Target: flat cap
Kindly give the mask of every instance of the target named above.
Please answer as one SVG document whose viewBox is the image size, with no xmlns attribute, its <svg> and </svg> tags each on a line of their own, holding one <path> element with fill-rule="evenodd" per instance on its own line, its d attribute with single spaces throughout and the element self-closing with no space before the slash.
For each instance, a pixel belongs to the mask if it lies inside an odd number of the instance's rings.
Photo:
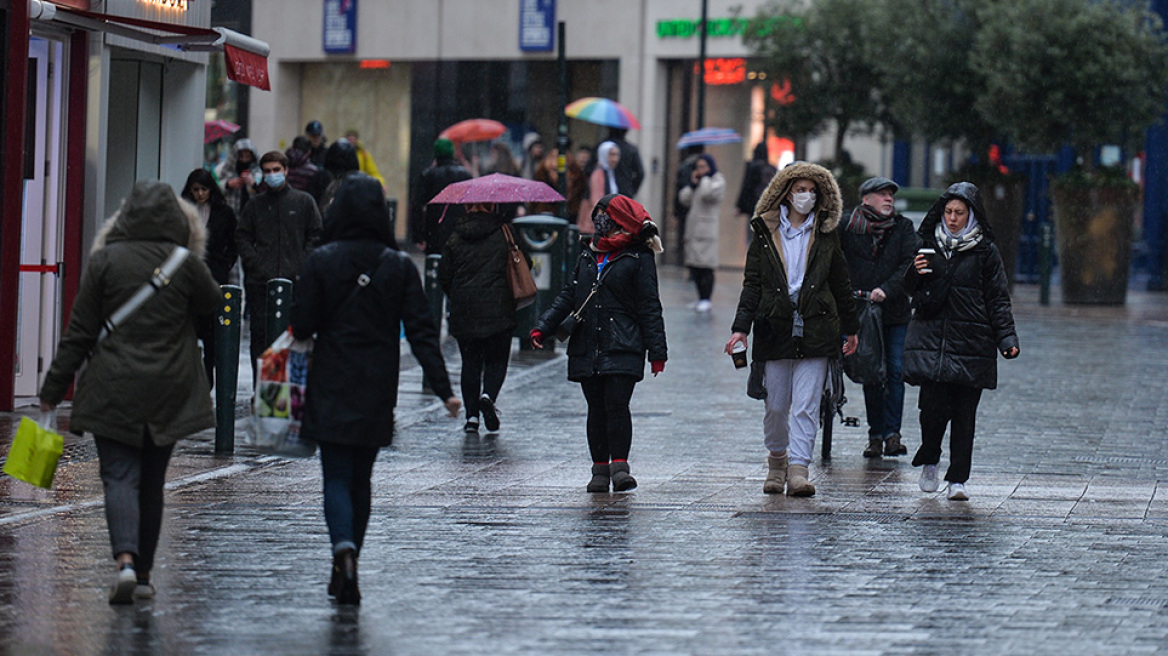
<svg viewBox="0 0 1168 656">
<path fill-rule="evenodd" d="M 890 187 L 894 195 L 899 189 L 899 185 L 892 180 L 884 177 L 877 176 L 866 180 L 859 186 L 859 192 L 861 197 L 865 195 L 883 190 Z"/>
</svg>

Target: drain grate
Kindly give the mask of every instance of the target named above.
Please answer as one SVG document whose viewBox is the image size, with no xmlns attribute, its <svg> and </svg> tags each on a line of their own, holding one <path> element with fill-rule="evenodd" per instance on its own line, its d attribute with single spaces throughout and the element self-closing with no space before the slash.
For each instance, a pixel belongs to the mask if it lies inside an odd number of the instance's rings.
<svg viewBox="0 0 1168 656">
<path fill-rule="evenodd" d="M 1075 456 L 1074 461 L 1095 464 L 1134 464 L 1158 466 L 1168 466 L 1168 459 L 1145 458 L 1118 456 L 1101 457 L 1093 456 Z"/>
<path fill-rule="evenodd" d="M 1152 608 L 1158 608 L 1168 606 L 1168 599 L 1149 597 L 1115 597 L 1107 599 L 1106 605 L 1125 606 Z"/>
</svg>

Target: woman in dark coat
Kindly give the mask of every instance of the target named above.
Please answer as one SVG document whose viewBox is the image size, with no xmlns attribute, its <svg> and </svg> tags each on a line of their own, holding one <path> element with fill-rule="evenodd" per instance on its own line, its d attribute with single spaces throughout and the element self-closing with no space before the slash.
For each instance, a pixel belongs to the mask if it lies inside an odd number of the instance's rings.
<svg viewBox="0 0 1168 656">
<path fill-rule="evenodd" d="M 113 605 L 154 596 L 150 576 L 161 528 L 166 470 L 174 445 L 179 439 L 216 425 L 199 356 L 195 328 L 222 303 L 221 291 L 202 260 L 205 234 L 194 207 L 178 199 L 170 185 L 157 181 L 140 181 L 98 234 L 85 267 L 66 330 L 40 392 L 41 410 L 50 411 L 62 401 L 82 364 L 88 361 L 87 369 L 77 385 L 71 417 L 71 431 L 93 433 L 98 454 L 110 541 L 118 572 L 109 599 Z M 166 284 L 102 339 L 104 322 L 149 282 L 180 245 L 191 251 Z"/>
<path fill-rule="evenodd" d="M 641 204 L 623 195 L 609 194 L 600 199 L 591 213 L 596 230 L 581 253 L 572 277 L 530 333 L 532 345 L 539 349 L 545 336 L 553 334 L 569 314 L 583 308 L 568 343 L 568 379 L 580 383 L 588 405 L 587 434 L 593 463 L 588 492 L 607 492 L 611 483 L 613 491 L 627 491 L 638 485 L 629 472 L 628 458 L 633 434 L 629 403 L 636 383 L 643 379 L 646 353 L 654 376 L 663 371 L 668 354 L 654 256 L 662 250 L 656 226 Z"/>
<path fill-rule="evenodd" d="M 850 281 L 836 228 L 840 220 L 842 203 L 839 187 L 829 170 L 814 164 L 798 162 L 779 170 L 758 202 L 751 225 L 754 235 L 748 249 L 743 286 L 726 351 L 731 354 L 738 343 L 746 347 L 748 334 L 754 329 L 752 377 L 757 373 L 765 390 L 764 443 L 768 451 L 764 493 L 810 496 L 816 493 L 808 472 L 819 423 L 819 410 L 830 359 L 840 357 L 842 335 L 848 336 L 841 349 L 845 355 L 855 351 L 857 326 Z"/>
<path fill-rule="evenodd" d="M 919 484 L 922 491 L 931 492 L 938 490 L 937 471 L 946 424 L 950 426 L 950 465 L 944 479 L 949 482 L 947 495 L 950 500 L 968 500 L 964 486 L 970 471 L 977 408 L 983 390 L 997 387 L 996 357 L 999 352 L 1009 360 L 1019 354 L 1019 342 L 1014 325 L 1006 273 L 976 186 L 965 181 L 954 184 L 937 200 L 917 231 L 925 247 L 937 251 L 931 257 L 919 253 L 905 276 L 905 288 L 912 296 L 913 313 L 906 338 L 904 381 L 920 387 L 919 402 L 922 445 L 913 458 L 913 466 L 924 466 Z"/>
<path fill-rule="evenodd" d="M 204 259 L 214 278 L 221 285 L 228 284 L 231 270 L 238 258 L 235 243 L 236 216 L 209 171 L 201 168 L 191 172 L 181 193 L 182 198 L 194 204 L 207 235 L 207 244 Z M 203 345 L 203 363 L 209 385 L 214 389 L 215 354 L 214 335 L 215 315 L 199 326 L 198 336 Z"/>
<path fill-rule="evenodd" d="M 390 220 L 381 183 L 361 173 L 344 178 L 324 220 L 325 240 L 308 256 L 297 277 L 290 325 L 297 339 L 315 338 L 301 434 L 320 444 L 324 486 L 324 509 L 334 553 L 333 575 L 328 590 L 341 603 L 358 604 L 357 563 L 370 514 L 372 469 L 379 449 L 392 443 L 400 356 L 399 326 L 404 325 L 406 337 L 430 384 L 453 417 L 462 405 L 452 392 L 438 340 L 439 334 L 430 315 L 417 269 L 407 256 L 391 248 Z"/>
<path fill-rule="evenodd" d="M 438 270 L 438 280 L 449 301 L 449 332 L 457 339 L 462 357 L 461 385 L 466 417 L 465 433 L 478 433 L 480 411 L 487 431 L 495 432 L 500 426 L 496 403 L 506 375 L 516 321 L 516 306 L 507 278 L 508 245 L 502 230 L 505 220 L 492 203 L 470 205 L 467 213 L 457 218 L 453 231 L 444 248 Z"/>
</svg>

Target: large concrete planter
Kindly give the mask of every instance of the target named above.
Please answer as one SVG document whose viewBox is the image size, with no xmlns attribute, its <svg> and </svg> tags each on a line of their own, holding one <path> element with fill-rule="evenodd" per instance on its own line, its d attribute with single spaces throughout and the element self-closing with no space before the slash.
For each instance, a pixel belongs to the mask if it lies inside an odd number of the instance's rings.
<svg viewBox="0 0 1168 656">
<path fill-rule="evenodd" d="M 1129 277 L 1132 243 L 1132 226 L 1139 199 L 1138 189 L 1134 185 L 1097 187 L 1060 186 L 1056 183 L 1051 188 L 1056 225 L 1056 235 L 1064 303 L 1072 304 L 1122 305 L 1125 301 Z"/>
</svg>

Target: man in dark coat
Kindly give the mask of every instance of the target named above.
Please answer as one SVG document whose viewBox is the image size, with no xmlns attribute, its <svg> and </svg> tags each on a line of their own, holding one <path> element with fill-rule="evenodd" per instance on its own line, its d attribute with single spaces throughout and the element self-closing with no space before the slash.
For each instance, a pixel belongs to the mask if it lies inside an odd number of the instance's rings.
<svg viewBox="0 0 1168 656">
<path fill-rule="evenodd" d="M 308 138 L 302 135 L 295 138 L 291 147 L 284 152 L 288 160 L 287 182 L 295 189 L 309 193 L 317 203 L 319 208 L 325 192 L 331 180 L 328 173 L 311 161 L 310 156 L 312 146 Z"/>
<path fill-rule="evenodd" d="M 328 141 L 323 133 L 323 124 L 318 120 L 312 120 L 306 126 L 304 136 L 310 140 L 309 159 L 313 164 L 319 168 L 323 168 L 325 156 L 329 145 Z"/>
<path fill-rule="evenodd" d="M 440 349 L 438 329 L 430 316 L 417 269 L 407 255 L 391 248 L 390 220 L 381 183 L 363 173 L 345 177 L 327 214 L 326 242 L 308 256 L 296 280 L 291 326 L 296 339 L 315 338 L 301 435 L 319 443 L 324 483 L 324 507 L 335 561 L 328 592 L 343 604 L 358 604 L 357 564 L 371 510 L 371 474 L 379 449 L 392 443 L 400 358 L 399 326 L 403 327 L 413 352 L 437 396 L 442 399 L 450 416 L 456 416 L 462 404 L 453 394 Z"/>
<path fill-rule="evenodd" d="M 747 163 L 741 188 L 736 203 L 736 207 L 740 213 L 749 218 L 753 217 L 756 204 L 777 171 L 776 167 L 769 162 L 766 141 L 757 143 L 753 151 L 751 161 Z"/>
<path fill-rule="evenodd" d="M 454 143 L 447 139 L 437 139 L 434 144 L 434 163 L 422 173 L 411 194 L 410 235 L 415 244 L 428 255 L 441 253 L 445 242 L 458 219 L 466 213 L 463 205 L 428 205 L 429 201 L 450 184 L 471 179 L 471 173 L 454 159 Z"/>
<path fill-rule="evenodd" d="M 846 223 L 839 229 L 841 244 L 847 262 L 853 289 L 880 307 L 886 376 L 882 384 L 867 382 L 863 387 L 869 434 L 868 444 L 863 453 L 864 457 L 898 456 L 907 454 L 907 449 L 900 440 L 904 401 L 903 362 L 904 340 L 910 316 L 908 296 L 904 289 L 903 278 L 914 257 L 919 241 L 911 221 L 895 212 L 894 197 L 900 186 L 888 178 L 874 177 L 863 182 L 858 189 L 863 203 L 851 212 Z"/>
<path fill-rule="evenodd" d="M 643 183 L 645 176 L 642 160 L 637 147 L 626 140 L 627 129 L 612 127 L 609 132 L 609 140 L 615 143 L 620 151 L 620 160 L 615 170 L 614 175 L 619 193 L 630 198 L 634 198 Z"/>
<path fill-rule="evenodd" d="M 260 164 L 267 190 L 245 205 L 235 233 L 236 244 L 245 275 L 245 294 L 250 324 L 250 350 L 254 379 L 256 361 L 277 335 L 267 335 L 266 288 L 268 281 L 276 278 L 293 279 L 305 257 L 320 237 L 322 222 L 316 203 L 309 194 L 292 188 L 286 181 L 287 158 L 281 151 L 270 151 L 261 157 Z"/>
<path fill-rule="evenodd" d="M 1013 320 L 1007 278 L 977 187 L 965 181 L 950 186 L 929 211 L 917 232 L 924 244 L 936 252 L 930 255 L 918 254 L 905 276 L 905 288 L 912 296 L 912 319 L 908 327 L 905 346 L 904 377 L 907 383 L 921 386 L 919 401 L 922 445 L 913 458 L 913 466 L 924 466 L 919 484 L 922 491 L 931 492 L 938 490 L 937 469 L 946 425 L 950 427 L 950 465 L 944 479 L 949 482 L 948 499 L 968 500 L 964 486 L 970 471 L 976 414 L 982 391 L 997 387 L 996 359 L 999 352 L 1008 360 L 1018 356 L 1019 342 Z"/>
</svg>

